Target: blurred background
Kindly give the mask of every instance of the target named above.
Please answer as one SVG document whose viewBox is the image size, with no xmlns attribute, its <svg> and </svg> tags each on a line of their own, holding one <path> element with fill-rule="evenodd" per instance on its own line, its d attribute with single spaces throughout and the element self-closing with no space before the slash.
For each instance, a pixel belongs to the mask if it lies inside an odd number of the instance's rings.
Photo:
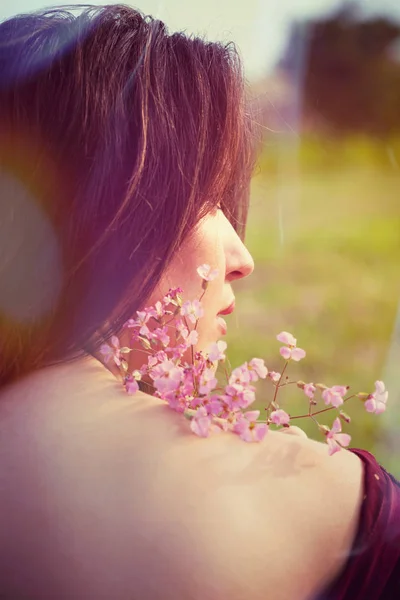
<svg viewBox="0 0 400 600">
<path fill-rule="evenodd" d="M 396 0 L 365 0 L 359 3 L 330 0 L 219 0 L 216 7 L 215 0 L 139 0 L 127 3 L 166 22 L 171 31 L 184 30 L 222 41 L 233 40 L 239 47 L 263 136 L 262 150 L 252 184 L 252 200 L 246 241 L 257 265 L 253 276 L 237 284 L 237 309 L 229 319 L 229 356 L 233 367 L 255 356 L 264 358 L 270 370 L 281 371 L 283 364 L 275 337 L 282 329 L 293 333 L 308 356 L 300 363 L 291 365 L 288 374 L 291 379 L 351 386 L 353 391 L 373 392 L 375 379 L 383 379 L 389 391 L 388 410 L 380 416 L 368 415 L 359 399 L 350 400 L 344 408 L 353 421 L 343 429 L 352 435 L 351 446 L 364 448 L 374 453 L 381 464 L 400 478 L 400 36 L 400 2 Z M 293 416 L 309 412 L 301 391 L 290 385 L 282 391 L 281 406 Z M 0 18 L 54 4 L 36 0 L 1 0 Z M 271 399 L 272 386 L 263 381 L 258 390 L 257 408 L 263 409 Z M 322 440 L 316 426 L 308 419 L 296 421 L 312 437 Z M 331 426 L 337 411 L 321 414 L 321 423 Z"/>
</svg>

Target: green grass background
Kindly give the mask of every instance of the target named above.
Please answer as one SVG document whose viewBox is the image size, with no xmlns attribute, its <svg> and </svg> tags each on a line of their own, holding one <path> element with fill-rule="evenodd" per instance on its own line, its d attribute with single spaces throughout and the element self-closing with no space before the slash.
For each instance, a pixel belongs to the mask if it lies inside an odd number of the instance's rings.
<svg viewBox="0 0 400 600">
<path fill-rule="evenodd" d="M 379 416 L 367 414 L 361 401 L 353 398 L 343 407 L 353 420 L 342 429 L 352 435 L 351 447 L 361 447 L 373 452 L 383 466 L 400 478 L 400 324 L 397 320 L 400 296 L 400 139 L 377 141 L 362 136 L 337 140 L 319 137 L 269 136 L 261 156 L 252 183 L 252 195 L 246 242 L 257 265 L 252 276 L 236 284 L 237 309 L 230 319 L 227 341 L 230 362 L 235 366 L 255 356 L 264 358 L 269 369 L 280 371 L 283 365 L 276 336 L 282 329 L 291 332 L 308 355 L 301 363 L 292 363 L 288 372 L 289 378 L 328 384 L 350 385 L 352 391 L 374 391 L 374 380 L 383 379 L 390 391 L 387 412 Z M 280 405 L 293 416 L 309 411 L 303 393 L 294 386 L 288 386 L 281 391 Z M 265 381 L 258 386 L 256 408 L 263 409 L 272 397 L 273 388 Z M 294 422 L 315 439 L 323 439 L 311 418 Z M 320 416 L 320 422 L 331 426 L 338 411 L 333 410 Z M 325 407 L 321 401 L 316 409 Z"/>
</svg>

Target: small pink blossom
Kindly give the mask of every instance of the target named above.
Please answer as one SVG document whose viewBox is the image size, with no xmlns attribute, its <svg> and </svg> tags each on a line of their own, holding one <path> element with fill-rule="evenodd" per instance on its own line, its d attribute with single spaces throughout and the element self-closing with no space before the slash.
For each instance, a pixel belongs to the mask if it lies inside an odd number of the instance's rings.
<svg viewBox="0 0 400 600">
<path fill-rule="evenodd" d="M 163 305 L 160 301 L 157 301 L 154 306 L 155 307 L 149 307 L 145 309 L 145 312 L 150 316 L 155 319 L 161 319 L 165 314 L 165 309 Z"/>
<path fill-rule="evenodd" d="M 151 370 L 150 375 L 154 381 L 154 385 L 157 390 L 161 394 L 176 390 L 179 386 L 183 375 L 182 369 L 178 367 L 170 360 L 166 360 L 159 364 Z"/>
<path fill-rule="evenodd" d="M 183 339 L 185 339 L 188 337 L 189 333 L 189 331 L 184 322 L 180 319 L 176 321 L 175 326 L 176 330 Z"/>
<path fill-rule="evenodd" d="M 158 328 L 154 330 L 152 334 L 152 338 L 155 339 L 161 343 L 164 347 L 168 346 L 170 342 L 170 338 L 167 333 L 167 327 L 162 327 L 164 328 Z"/>
<path fill-rule="evenodd" d="M 329 448 L 328 450 L 328 454 L 331 455 L 341 450 L 342 447 L 347 447 L 350 443 L 351 439 L 350 435 L 345 433 L 341 433 L 341 422 L 338 416 L 334 421 L 331 430 L 327 431 L 326 437 Z"/>
<path fill-rule="evenodd" d="M 268 376 L 268 370 L 263 359 L 257 358 L 253 358 L 249 363 L 248 369 L 251 374 L 253 382 L 259 378 L 264 379 Z"/>
<path fill-rule="evenodd" d="M 139 328 L 139 333 L 143 336 L 150 337 L 150 332 L 148 328 L 147 323 L 149 320 L 151 315 L 149 314 L 148 309 L 146 309 L 142 311 L 137 311 L 137 324 Z"/>
<path fill-rule="evenodd" d="M 212 281 L 213 280 L 217 277 L 219 273 L 218 269 L 216 269 L 212 270 L 209 264 L 203 264 L 197 268 L 197 272 L 200 277 L 204 280 L 208 282 Z"/>
<path fill-rule="evenodd" d="M 203 371 L 200 377 L 199 388 L 199 394 L 207 394 L 211 392 L 216 386 L 218 382 L 214 375 L 214 371 L 208 368 Z"/>
<path fill-rule="evenodd" d="M 168 357 L 165 350 L 160 350 L 154 354 L 154 356 L 157 360 L 160 363 L 168 360 Z"/>
<path fill-rule="evenodd" d="M 127 379 L 125 383 L 125 387 L 128 394 L 132 395 L 139 391 L 139 386 L 137 381 L 135 380 L 137 379 L 129 378 L 131 379 Z"/>
<path fill-rule="evenodd" d="M 226 357 L 224 353 L 227 347 L 227 343 L 223 340 L 219 340 L 219 341 L 212 344 L 211 344 L 210 348 L 208 352 L 208 359 L 212 362 L 223 360 L 225 360 Z"/>
<path fill-rule="evenodd" d="M 111 342 L 112 346 L 106 344 L 102 344 L 100 348 L 100 352 L 104 357 L 106 363 L 113 359 L 116 365 L 119 366 L 121 365 L 121 350 L 119 340 L 117 336 L 111 336 Z"/>
<path fill-rule="evenodd" d="M 221 413 L 223 409 L 223 405 L 221 401 L 218 396 L 214 395 L 207 397 L 195 397 L 190 401 L 189 406 L 190 408 L 195 409 L 202 405 L 206 409 L 207 415 L 212 416 L 216 416 L 218 417 Z"/>
<path fill-rule="evenodd" d="M 313 383 L 307 383 L 309 384 L 305 384 L 303 390 L 305 394 L 308 398 L 312 399 L 314 398 L 314 394 L 316 390 L 316 388 Z"/>
<path fill-rule="evenodd" d="M 206 407 L 208 414 L 218 416 L 220 415 L 223 409 L 223 406 L 221 401 L 218 396 L 211 396 L 211 397 L 206 405 Z"/>
<path fill-rule="evenodd" d="M 381 381 L 375 381 L 375 391 L 366 401 L 364 405 L 367 411 L 371 413 L 380 414 L 386 410 L 386 406 L 388 397 L 388 392 L 385 388 L 385 384 Z"/>
<path fill-rule="evenodd" d="M 200 437 L 209 437 L 210 431 L 215 429 L 212 426 L 212 421 L 211 417 L 207 414 L 207 410 L 201 405 L 197 410 L 195 416 L 191 419 L 190 427 L 193 432 Z"/>
<path fill-rule="evenodd" d="M 304 358 L 306 356 L 306 352 L 303 349 L 295 347 L 294 348 L 286 347 L 286 346 L 280 348 L 280 353 L 282 357 L 286 360 L 293 360 L 297 362 Z"/>
<path fill-rule="evenodd" d="M 296 347 L 297 339 L 291 334 L 287 332 L 282 332 L 276 336 L 278 340 L 288 345 L 280 348 L 280 353 L 282 357 L 286 360 L 290 360 L 299 361 L 306 356 L 306 352 L 302 349 Z"/>
<path fill-rule="evenodd" d="M 242 408 L 246 408 L 255 401 L 255 395 L 254 388 L 250 386 L 246 386 L 235 383 L 235 384 L 225 386 L 225 391 L 224 400 L 230 409 L 231 410 L 236 410 Z"/>
<path fill-rule="evenodd" d="M 259 409 L 254 411 L 248 411 L 243 414 L 233 426 L 233 432 L 239 435 L 241 439 L 247 442 L 261 442 L 264 438 L 268 430 L 268 426 L 264 423 L 256 423 L 260 413 Z"/>
<path fill-rule="evenodd" d="M 185 340 L 186 345 L 191 346 L 195 346 L 198 342 L 198 333 L 196 330 L 192 330 L 189 334 Z"/>
<path fill-rule="evenodd" d="M 170 354 L 170 358 L 175 361 L 178 360 L 180 361 L 185 353 L 187 352 L 189 346 L 186 342 L 186 341 L 182 344 L 179 344 L 172 347 L 166 348 L 166 351 Z"/>
<path fill-rule="evenodd" d="M 248 368 L 247 363 L 240 366 L 235 368 L 232 372 L 229 378 L 229 384 L 231 385 L 238 384 L 244 386 L 248 385 L 252 380 L 252 376 Z"/>
<path fill-rule="evenodd" d="M 290 418 L 290 417 L 284 410 L 280 409 L 279 409 L 272 412 L 271 411 L 270 418 L 271 422 L 277 425 L 284 425 L 289 424 Z"/>
<path fill-rule="evenodd" d="M 180 393 L 180 390 L 170 390 L 161 394 L 161 396 L 168 404 L 171 409 L 181 414 L 183 414 L 188 407 L 188 402 L 184 395 Z"/>
<path fill-rule="evenodd" d="M 276 383 L 280 381 L 281 375 L 279 372 L 271 371 L 269 371 L 267 376 L 274 382 Z"/>
<path fill-rule="evenodd" d="M 195 300 L 193 301 L 188 301 L 184 302 L 181 308 L 181 315 L 189 318 L 192 323 L 196 323 L 196 321 L 204 315 L 204 311 L 201 304 L 199 300 Z"/>
<path fill-rule="evenodd" d="M 346 393 L 348 388 L 345 386 L 340 386 L 336 385 L 322 391 L 322 397 L 326 405 L 332 404 L 333 407 L 337 408 L 342 405 L 344 401 L 343 397 Z"/>
<path fill-rule="evenodd" d="M 171 288 L 165 296 L 164 295 L 163 301 L 164 305 L 169 306 L 167 305 L 172 304 L 176 306 L 180 306 L 181 302 L 181 297 L 180 297 L 183 292 L 182 288 L 178 287 L 176 288 Z"/>
<path fill-rule="evenodd" d="M 110 345 L 106 344 L 102 344 L 100 348 L 100 352 L 104 358 L 104 361 L 107 363 L 113 358 L 114 354 L 114 350 Z"/>
<path fill-rule="evenodd" d="M 297 343 L 297 339 L 290 333 L 284 331 L 277 335 L 276 338 L 279 341 L 289 346 L 294 347 L 295 347 Z"/>
</svg>

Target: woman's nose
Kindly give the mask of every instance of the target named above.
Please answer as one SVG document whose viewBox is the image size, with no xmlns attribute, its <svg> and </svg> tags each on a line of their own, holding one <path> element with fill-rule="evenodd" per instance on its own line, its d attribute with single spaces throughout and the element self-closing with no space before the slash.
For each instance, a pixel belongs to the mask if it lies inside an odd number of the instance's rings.
<svg viewBox="0 0 400 600">
<path fill-rule="evenodd" d="M 254 261 L 251 254 L 235 232 L 236 239 L 234 244 L 227 250 L 226 279 L 229 282 L 246 277 L 252 273 L 254 269 Z"/>
</svg>

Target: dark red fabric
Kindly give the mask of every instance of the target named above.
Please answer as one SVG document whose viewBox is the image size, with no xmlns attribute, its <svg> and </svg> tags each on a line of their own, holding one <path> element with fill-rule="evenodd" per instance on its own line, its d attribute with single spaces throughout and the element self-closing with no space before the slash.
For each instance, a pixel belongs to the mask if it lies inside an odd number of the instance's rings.
<svg viewBox="0 0 400 600">
<path fill-rule="evenodd" d="M 364 495 L 359 520 L 358 528 L 349 559 L 340 574 L 323 594 L 318 596 L 318 600 L 400 600 L 400 482 L 377 463 L 373 455 L 367 451 L 359 449 L 349 449 L 354 453 L 358 455 L 364 464 Z"/>
</svg>

